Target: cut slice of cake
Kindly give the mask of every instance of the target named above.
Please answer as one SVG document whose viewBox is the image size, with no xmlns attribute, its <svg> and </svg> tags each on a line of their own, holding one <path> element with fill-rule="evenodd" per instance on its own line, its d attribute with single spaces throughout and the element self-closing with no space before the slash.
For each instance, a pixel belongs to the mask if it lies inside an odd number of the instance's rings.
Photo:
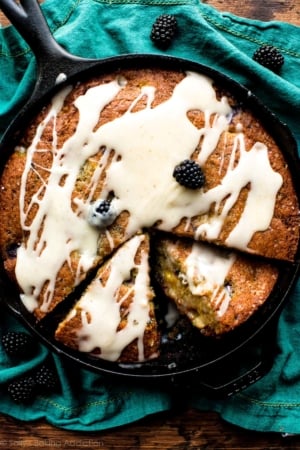
<svg viewBox="0 0 300 450">
<path fill-rule="evenodd" d="M 111 361 L 119 361 L 134 362 L 147 360 L 158 356 L 160 340 L 153 303 L 154 293 L 150 285 L 149 266 L 149 237 L 145 234 L 139 234 L 129 240 L 117 250 L 114 254 L 98 271 L 96 276 L 64 320 L 59 325 L 55 334 L 57 340 L 69 347 Z"/>
<path fill-rule="evenodd" d="M 180 313 L 185 314 L 191 321 L 194 326 L 200 329 L 204 335 L 219 335 L 235 328 L 244 322 L 265 302 L 273 288 L 277 279 L 278 271 L 274 265 L 231 251 L 205 244 L 182 239 L 163 238 L 158 240 L 156 248 L 156 268 L 155 273 L 157 280 L 165 295 L 175 303 Z"/>
</svg>

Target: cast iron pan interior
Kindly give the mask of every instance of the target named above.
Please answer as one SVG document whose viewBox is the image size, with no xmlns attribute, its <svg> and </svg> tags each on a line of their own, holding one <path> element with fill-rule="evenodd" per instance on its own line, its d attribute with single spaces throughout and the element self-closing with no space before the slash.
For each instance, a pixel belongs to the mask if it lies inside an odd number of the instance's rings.
<svg viewBox="0 0 300 450">
<path fill-rule="evenodd" d="M 8 280 L 2 267 L 1 296 L 11 310 L 50 348 L 90 369 L 135 380 L 171 380 L 174 384 L 188 383 L 192 385 L 202 385 L 222 392 L 231 393 L 261 377 L 270 367 L 270 347 L 251 359 L 249 346 L 257 346 L 257 341 L 265 347 L 274 344 L 273 330 L 276 329 L 277 319 L 284 303 L 296 279 L 300 262 L 295 263 L 278 263 L 280 275 L 275 287 L 267 302 L 242 326 L 220 339 L 205 338 L 195 329 L 183 322 L 178 324 L 171 334 L 164 333 L 162 341 L 162 354 L 158 359 L 140 364 L 121 364 L 109 362 L 70 350 L 56 342 L 53 337 L 53 326 L 61 315 L 61 304 L 56 308 L 54 313 L 37 325 L 34 318 L 24 307 L 15 288 Z M 50 32 L 36 0 L 23 0 L 20 7 L 12 0 L 0 0 L 0 7 L 33 50 L 37 63 L 37 79 L 34 91 L 6 132 L 0 145 L 0 164 L 2 168 L 23 129 L 38 110 L 47 103 L 50 97 L 64 85 L 88 78 L 97 74 L 114 71 L 120 69 L 152 67 L 195 71 L 209 76 L 235 96 L 240 103 L 250 108 L 263 123 L 282 149 L 290 168 L 300 199 L 299 186 L 296 182 L 300 170 L 295 140 L 286 125 L 282 123 L 247 89 L 228 77 L 206 66 L 186 60 L 168 56 L 133 54 L 98 60 L 83 59 L 70 54 L 57 44 Z M 240 375 L 242 357 L 249 365 Z M 228 362 L 231 367 L 237 366 L 238 373 L 232 374 L 228 369 Z M 212 374 L 218 373 L 217 380 L 212 382 Z M 299 260 L 299 248 L 296 260 Z"/>
</svg>

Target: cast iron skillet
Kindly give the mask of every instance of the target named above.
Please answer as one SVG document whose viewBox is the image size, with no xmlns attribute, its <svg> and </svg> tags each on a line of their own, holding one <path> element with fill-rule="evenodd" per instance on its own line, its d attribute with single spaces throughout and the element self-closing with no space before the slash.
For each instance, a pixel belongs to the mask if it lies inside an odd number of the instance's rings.
<svg viewBox="0 0 300 450">
<path fill-rule="evenodd" d="M 242 326 L 220 339 L 205 338 L 196 330 L 184 323 L 179 323 L 171 336 L 165 332 L 162 341 L 162 354 L 158 359 L 140 364 L 121 364 L 104 361 L 66 348 L 55 341 L 53 337 L 53 326 L 60 316 L 60 306 L 46 319 L 37 325 L 32 315 L 23 307 L 15 287 L 10 283 L 2 269 L 0 297 L 25 325 L 53 350 L 79 363 L 87 368 L 135 382 L 160 382 L 164 385 L 175 387 L 187 386 L 206 390 L 209 394 L 229 395 L 243 389 L 263 376 L 271 367 L 273 360 L 277 320 L 281 310 L 296 279 L 299 267 L 298 263 L 278 263 L 281 274 L 272 293 L 266 303 Z M 0 145 L 0 166 L 3 167 L 20 134 L 30 119 L 49 99 L 62 86 L 99 73 L 110 72 L 118 69 L 152 67 L 195 71 L 207 75 L 234 94 L 239 101 L 249 107 L 263 123 L 283 150 L 295 181 L 299 170 L 299 163 L 295 141 L 287 127 L 282 123 L 251 93 L 244 87 L 226 76 L 208 67 L 187 60 L 166 56 L 133 54 L 98 60 L 83 59 L 68 53 L 54 40 L 36 0 L 21 0 L 21 5 L 17 5 L 13 0 L 0 0 L 0 7 L 32 49 L 36 58 L 37 66 L 37 77 L 35 87 L 31 96 L 7 130 Z"/>
</svg>

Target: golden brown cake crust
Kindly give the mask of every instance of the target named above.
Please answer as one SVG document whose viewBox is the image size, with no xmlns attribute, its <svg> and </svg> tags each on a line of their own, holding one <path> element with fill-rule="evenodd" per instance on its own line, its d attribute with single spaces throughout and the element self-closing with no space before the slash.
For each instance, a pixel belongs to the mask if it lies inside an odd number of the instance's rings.
<svg viewBox="0 0 300 450">
<path fill-rule="evenodd" d="M 198 296 L 191 291 L 189 284 L 193 281 L 188 279 L 187 259 L 191 255 L 194 245 L 199 245 L 190 240 L 169 238 L 164 237 L 158 240 L 156 247 L 156 268 L 155 273 L 158 282 L 166 296 L 175 302 L 180 312 L 188 317 L 192 322 L 204 335 L 219 335 L 234 329 L 246 321 L 268 298 L 276 282 L 279 272 L 276 266 L 261 260 L 255 259 L 246 255 L 237 253 L 233 263 L 224 280 L 224 284 L 216 285 L 208 285 L 207 280 L 203 280 L 207 272 L 206 262 L 199 263 L 199 272 L 194 281 L 196 287 L 203 282 L 205 286 Z M 214 301 L 225 287 L 230 297 L 224 311 L 219 316 L 218 312 L 222 306 Z M 221 257 L 226 257 L 226 252 L 221 251 Z M 209 248 L 205 244 L 203 251 Z M 214 251 L 219 252 L 219 248 Z"/>
<path fill-rule="evenodd" d="M 220 134 L 215 147 L 202 165 L 205 181 L 203 188 L 190 194 L 190 198 L 204 195 L 223 184 L 228 172 L 238 166 L 243 152 L 249 154 L 258 142 L 265 148 L 270 168 L 268 173 L 276 173 L 283 181 L 276 194 L 270 224 L 264 229 L 255 231 L 245 247 L 227 242 L 232 232 L 240 221 L 255 183 L 248 182 L 242 187 L 224 220 L 218 236 L 210 237 L 206 231 L 198 232 L 203 226 L 211 223 L 220 216 L 230 194 L 217 205 L 215 200 L 206 211 L 196 211 L 192 217 L 188 217 L 183 213 L 175 225 L 166 224 L 157 217 L 150 223 L 139 222 L 134 228 L 131 223 L 131 211 L 124 209 L 120 211 L 114 221 L 98 232 L 96 249 L 88 269 L 81 266 L 82 251 L 78 248 L 73 249 L 58 270 L 51 300 L 45 308 L 44 299 L 50 283 L 47 279 L 36 299 L 37 304 L 33 311 L 37 319 L 41 319 L 73 292 L 76 285 L 85 283 L 87 275 L 98 268 L 102 271 L 106 260 L 121 246 L 133 236 L 146 230 L 167 232 L 178 238 L 178 250 L 182 249 L 181 238 L 188 238 L 239 250 L 273 260 L 294 261 L 299 245 L 299 203 L 290 171 L 282 151 L 252 112 L 242 107 L 233 95 L 212 84 L 215 90 L 217 110 L 226 96 L 231 110 L 229 121 Z M 117 80 L 120 89 L 102 109 L 94 124 L 93 133 L 97 133 L 116 121 L 149 109 L 153 111 L 174 98 L 174 91 L 191 75 L 178 71 L 150 69 L 130 70 L 102 75 L 77 84 L 67 93 L 62 108 L 48 121 L 48 115 L 53 105 L 46 106 L 30 124 L 6 164 L 0 180 L 0 203 L 1 213 L 0 236 L 0 249 L 5 269 L 9 277 L 16 281 L 17 250 L 20 246 L 26 248 L 30 233 L 26 228 L 34 221 L 39 209 L 39 205 L 52 173 L 52 166 L 57 149 L 63 148 L 81 125 L 80 109 L 76 103 L 97 86 L 107 86 Z M 235 283 L 238 295 L 233 297 L 228 309 L 221 319 L 205 328 L 206 333 L 221 333 L 233 328 L 247 319 L 267 297 L 276 279 L 277 271 L 271 263 L 262 263 L 241 255 L 234 265 L 230 274 L 230 282 Z M 109 191 L 109 172 L 123 159 L 117 147 L 109 147 L 104 138 L 94 153 L 84 160 L 76 176 L 70 199 L 72 212 L 76 212 L 83 203 L 95 203 L 102 195 L 114 199 L 115 191 Z M 189 156 L 196 161 L 201 153 L 205 135 L 218 119 L 218 112 L 212 112 L 209 117 L 199 108 L 190 107 L 182 120 L 188 118 L 194 132 L 204 129 L 204 134 L 199 134 L 198 142 Z M 65 342 L 72 347 L 76 346 L 76 333 L 80 320 L 80 309 L 73 318 L 65 324 Z M 157 347 L 155 316 L 152 311 L 149 327 L 145 331 L 145 350 L 150 341 Z M 27 169 L 23 208 L 26 212 L 26 227 L 21 225 L 20 194 L 22 187 L 22 178 Z M 122 358 L 133 360 L 137 348 L 136 343 L 124 351 Z M 27 163 L 28 149 L 37 140 L 36 147 L 28 170 Z M 82 143 L 82 149 L 88 147 L 92 139 L 91 134 Z M 252 295 L 253 285 L 258 293 L 260 284 L 263 291 L 258 297 Z M 158 269 L 164 271 L 166 263 L 164 254 L 160 256 L 163 263 Z M 61 188 L 67 182 L 67 175 L 62 175 L 60 182 Z M 243 144 L 237 145 L 240 133 L 244 135 Z M 243 297 L 243 309 L 239 311 L 238 300 Z M 160 174 L 160 158 L 154 170 Z M 139 213 L 140 217 L 147 213 L 145 205 Z M 245 277 L 243 285 L 237 282 L 239 276 Z M 185 314 L 189 307 L 186 302 L 182 307 Z M 39 126 L 45 123 L 45 127 L 39 135 Z M 179 262 L 184 258 L 182 253 L 178 258 Z M 155 130 L 150 137 L 155 139 Z M 253 216 L 257 211 L 252 206 Z M 36 195 L 37 201 L 31 202 Z M 146 90 L 150 86 L 154 91 Z M 153 202 L 149 209 L 155 206 Z"/>
<path fill-rule="evenodd" d="M 148 235 L 142 235 L 143 240 L 139 246 L 134 259 L 137 268 L 131 272 L 131 278 L 125 280 L 116 289 L 114 296 L 114 301 L 116 304 L 120 303 L 120 321 L 118 326 L 116 332 L 123 330 L 128 326 L 128 312 L 132 303 L 135 301 L 136 289 L 139 289 L 136 285 L 136 271 L 142 263 L 145 253 L 149 258 L 150 244 Z M 60 322 L 55 333 L 55 338 L 66 346 L 77 350 L 80 349 L 80 341 L 90 338 L 81 331 L 84 329 L 82 318 L 83 310 L 82 300 L 79 300 L 70 311 L 66 317 Z M 144 331 L 143 340 L 143 359 L 147 360 L 159 356 L 160 338 L 160 334 L 155 316 L 155 310 L 153 301 L 155 294 L 149 283 L 147 287 L 147 302 L 149 310 L 149 317 Z M 107 260 L 100 268 L 90 286 L 88 287 L 86 292 L 90 291 L 95 283 L 99 281 L 104 287 L 108 283 L 110 278 L 114 261 L 123 249 L 121 246 L 113 256 L 112 259 Z M 138 339 L 135 339 L 123 349 L 118 359 L 121 362 L 132 362 L 139 361 L 139 348 Z M 96 347 L 91 350 L 91 354 L 101 356 L 101 348 Z M 101 298 L 95 298 L 95 302 L 101 302 Z M 88 313 L 89 321 L 92 319 L 90 313 Z"/>
<path fill-rule="evenodd" d="M 5 166 L 1 179 L 0 207 L 3 212 L 0 230 L 0 248 L 5 267 L 10 277 L 15 279 L 15 267 L 16 259 L 14 253 L 10 250 L 12 246 L 19 246 L 22 242 L 26 242 L 26 234 L 22 229 L 20 222 L 20 212 L 19 203 L 21 179 L 26 162 L 26 154 L 25 150 L 33 141 L 38 124 L 46 117 L 49 108 L 45 108 L 32 122 Z M 142 70 L 136 78 L 136 71 L 127 71 L 121 74 L 128 80 L 128 88 L 125 93 L 118 96 L 102 111 L 101 118 L 95 128 L 123 114 L 128 108 L 142 86 L 151 80 L 158 89 L 153 105 L 160 103 L 170 96 L 175 85 L 184 75 L 178 72 L 165 72 L 165 80 L 168 80 L 167 90 L 165 85 L 161 85 L 161 74 L 150 70 Z M 75 98 L 85 93 L 88 89 L 100 83 L 107 83 L 120 74 L 114 73 L 89 80 L 87 83 L 78 84 L 69 95 L 65 105 L 57 116 L 56 125 L 58 139 L 57 146 L 62 146 L 74 131 L 78 123 L 78 112 L 73 104 Z M 31 199 L 41 186 L 43 179 L 46 183 L 48 175 L 47 171 L 51 166 L 53 158 L 51 147 L 53 143 L 53 119 L 45 127 L 37 148 L 50 150 L 47 152 L 35 153 L 33 162 L 35 166 L 29 175 L 26 190 L 25 209 L 29 206 Z M 112 250 L 112 242 L 115 249 L 128 238 L 125 232 L 125 228 L 127 213 L 123 212 L 109 228 L 110 240 L 105 232 L 100 233 L 98 253 L 95 258 L 95 265 L 99 264 Z M 67 264 L 62 265 L 57 281 L 54 296 L 48 311 L 52 310 L 59 302 L 73 291 L 74 287 L 76 268 L 79 255 L 74 252 L 71 257 L 72 267 Z M 72 197 L 78 199 L 86 199 L 91 193 L 87 190 L 95 169 L 95 162 L 107 150 L 101 147 L 98 153 L 87 159 L 79 174 Z M 105 175 L 99 179 L 92 200 L 95 200 L 101 192 L 105 179 Z M 44 317 L 45 312 L 39 307 L 34 310 L 38 319 Z M 33 208 L 28 217 L 28 222 L 34 218 L 37 209 Z M 142 108 L 146 103 L 143 98 L 134 109 Z M 43 302 L 42 297 L 39 301 L 40 306 Z M 107 168 L 111 162 L 108 158 Z M 86 275 L 82 274 L 82 278 Z"/>
<path fill-rule="evenodd" d="M 234 125 L 241 121 L 247 130 L 246 149 L 250 149 L 256 141 L 263 142 L 267 145 L 270 163 L 274 171 L 280 174 L 284 181 L 277 195 L 273 217 L 268 229 L 255 233 L 248 245 L 249 251 L 262 256 L 282 260 L 293 261 L 299 245 L 299 205 L 291 174 L 282 154 L 271 136 L 263 129 L 261 125 L 249 111 L 244 111 L 233 118 L 230 129 L 223 134 L 216 149 L 207 160 L 203 168 L 206 178 L 205 190 L 211 189 L 220 183 L 225 174 L 232 155 L 232 146 L 237 132 L 232 132 Z M 223 246 L 230 232 L 239 220 L 252 185 L 246 185 L 225 221 L 219 237 L 212 241 Z M 203 216 L 195 216 L 188 227 L 185 219 L 173 230 L 175 234 L 192 237 L 199 224 L 203 223 Z M 204 219 L 209 220 L 210 212 Z M 204 241 L 208 239 L 203 237 Z"/>
</svg>

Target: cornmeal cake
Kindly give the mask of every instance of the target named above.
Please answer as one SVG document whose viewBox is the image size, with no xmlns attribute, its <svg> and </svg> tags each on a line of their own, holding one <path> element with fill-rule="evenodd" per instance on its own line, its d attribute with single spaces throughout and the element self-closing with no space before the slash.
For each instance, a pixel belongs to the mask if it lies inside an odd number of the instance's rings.
<svg viewBox="0 0 300 450">
<path fill-rule="evenodd" d="M 96 355 L 104 359 L 130 362 L 147 360 L 159 356 L 159 333 L 155 317 L 153 300 L 154 294 L 150 284 L 149 265 L 149 239 L 147 235 L 141 234 L 133 237 L 116 250 L 114 254 L 98 271 L 94 279 L 64 320 L 60 323 L 56 332 L 56 339 L 71 348 Z"/>
<path fill-rule="evenodd" d="M 160 238 L 156 246 L 156 259 L 155 273 L 157 280 L 165 295 L 175 303 L 179 311 L 190 319 L 193 325 L 198 328 L 206 335 L 218 335 L 230 331 L 247 320 L 267 299 L 275 285 L 278 275 L 278 269 L 274 265 L 268 263 L 231 250 L 215 247 L 202 242 L 173 238 Z"/>
<path fill-rule="evenodd" d="M 43 319 L 74 292 L 76 286 L 82 292 L 88 279 L 125 243 L 141 233 L 164 232 L 179 238 L 186 238 L 273 260 L 291 262 L 295 260 L 299 243 L 299 204 L 285 155 L 257 117 L 242 104 L 240 100 L 205 75 L 194 72 L 150 68 L 116 71 L 63 87 L 30 123 L 8 159 L 1 176 L 0 205 L 1 211 L 0 248 L 5 271 L 19 288 L 21 301 L 37 320 Z"/>
</svg>

